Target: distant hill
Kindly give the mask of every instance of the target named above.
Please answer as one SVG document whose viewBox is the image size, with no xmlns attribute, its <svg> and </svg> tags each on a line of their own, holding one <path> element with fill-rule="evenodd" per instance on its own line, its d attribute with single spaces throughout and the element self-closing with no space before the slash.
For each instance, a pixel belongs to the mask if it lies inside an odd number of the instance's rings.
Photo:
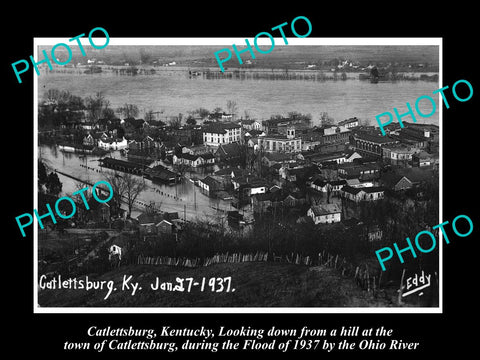
<svg viewBox="0 0 480 360">
<path fill-rule="evenodd" d="M 193 269 L 183 269 L 165 266 L 142 265 L 123 267 L 102 275 L 99 280 L 114 280 L 116 288 L 120 289 L 123 276 L 133 276 L 132 281 L 139 282 L 142 289 L 133 296 L 127 291 L 114 291 L 107 300 L 102 299 L 107 295 L 107 290 L 43 290 L 39 292 L 39 304 L 44 307 L 168 307 L 343 307 L 392 306 L 391 302 L 380 296 L 376 299 L 358 287 L 352 279 L 343 278 L 336 270 L 322 267 L 309 267 L 290 264 L 270 263 L 250 263 L 228 263 Z M 235 292 L 211 292 L 207 285 L 202 293 L 197 285 L 190 293 L 184 292 L 152 291 L 149 286 L 159 277 L 160 282 L 175 282 L 176 277 L 185 278 L 192 277 L 196 281 L 201 282 L 203 277 L 209 279 L 213 277 L 228 277 L 232 277 L 231 287 L 235 288 Z"/>
</svg>

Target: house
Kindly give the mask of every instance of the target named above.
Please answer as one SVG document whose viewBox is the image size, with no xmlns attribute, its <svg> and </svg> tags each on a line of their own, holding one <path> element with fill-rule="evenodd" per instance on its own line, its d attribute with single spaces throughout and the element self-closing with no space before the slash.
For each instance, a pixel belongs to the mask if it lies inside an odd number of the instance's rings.
<svg viewBox="0 0 480 360">
<path fill-rule="evenodd" d="M 241 160 L 242 156 L 242 147 L 236 142 L 232 143 L 226 144 L 220 144 L 215 154 L 216 159 L 220 162 L 237 162 Z"/>
<path fill-rule="evenodd" d="M 374 182 L 372 181 L 366 180 L 368 181 L 361 181 L 357 178 L 353 178 L 351 179 L 347 179 L 345 180 L 347 184 L 346 185 L 357 188 L 370 187 L 374 186 Z"/>
<path fill-rule="evenodd" d="M 438 154 L 432 154 L 427 152 L 423 150 L 420 151 L 420 152 L 413 154 L 412 159 L 412 165 L 418 167 L 433 166 L 438 165 L 439 161 Z"/>
<path fill-rule="evenodd" d="M 128 144 L 128 149 L 131 150 L 142 152 L 146 152 L 147 153 L 158 146 L 158 145 L 152 137 L 148 136 L 143 137 L 137 136 L 136 136 L 130 140 Z"/>
<path fill-rule="evenodd" d="M 227 189 L 232 187 L 232 178 L 247 175 L 249 175 L 249 172 L 243 169 L 241 169 L 234 167 L 226 167 L 228 168 L 221 169 L 215 172 L 214 172 L 213 176 L 217 181 L 221 182 L 222 186 L 223 189 Z"/>
<path fill-rule="evenodd" d="M 252 119 L 247 119 L 243 120 L 243 119 L 238 122 L 244 129 L 249 130 L 254 130 L 258 131 L 262 130 L 262 125 L 259 121 Z"/>
<path fill-rule="evenodd" d="M 381 241 L 383 237 L 383 232 L 381 228 L 377 225 L 373 225 L 369 226 L 365 226 L 365 235 L 368 241 L 370 242 Z"/>
<path fill-rule="evenodd" d="M 249 130 L 245 132 L 244 135 L 245 138 L 257 138 L 263 136 L 267 135 L 266 134 L 263 130 Z"/>
<path fill-rule="evenodd" d="M 360 159 L 363 157 L 356 151 L 349 151 L 345 156 L 345 162 L 352 162 L 356 159 Z"/>
<path fill-rule="evenodd" d="M 328 182 L 321 178 L 318 178 L 310 182 L 310 187 L 315 190 L 321 192 L 327 192 L 327 188 Z"/>
<path fill-rule="evenodd" d="M 262 164 L 268 167 L 270 167 L 277 163 L 284 164 L 288 163 L 292 163 L 296 161 L 292 156 L 291 154 L 279 153 L 266 153 L 262 158 L 261 160 Z"/>
<path fill-rule="evenodd" d="M 359 126 L 359 119 L 358 119 L 355 117 L 338 122 L 338 124 L 336 125 L 343 126 L 348 129 Z"/>
<path fill-rule="evenodd" d="M 163 215 L 159 213 L 144 213 L 146 212 L 142 213 L 136 218 L 139 224 L 139 230 L 140 234 L 146 235 L 147 234 L 156 234 L 157 232 L 156 224 L 163 220 Z"/>
<path fill-rule="evenodd" d="M 384 194 L 385 188 L 380 186 L 377 187 L 374 186 L 370 187 L 366 187 L 362 188 L 363 192 L 365 193 L 364 198 L 365 201 L 375 201 L 380 200 L 384 198 Z"/>
<path fill-rule="evenodd" d="M 227 144 L 241 141 L 241 126 L 237 124 L 225 122 L 227 123 L 215 123 L 209 124 L 203 128 L 203 144 L 207 146 L 218 146 L 222 144 Z"/>
<path fill-rule="evenodd" d="M 96 146 L 98 141 L 93 137 L 91 133 L 88 133 L 83 139 L 82 144 L 88 146 Z"/>
<path fill-rule="evenodd" d="M 324 164 L 328 162 L 333 162 L 339 164 L 346 162 L 346 156 L 345 152 L 341 151 L 341 152 L 326 153 L 326 154 L 318 152 L 303 152 L 297 155 L 297 158 L 307 161 L 311 163 L 319 165 Z"/>
<path fill-rule="evenodd" d="M 307 216 L 311 218 L 315 224 L 328 224 L 342 221 L 341 220 L 341 211 L 340 207 L 336 204 L 324 204 L 320 205 L 312 205 L 307 211 Z"/>
<path fill-rule="evenodd" d="M 398 169 L 396 171 L 388 172 L 382 175 L 381 182 L 384 186 L 394 191 L 400 191 L 409 189 L 414 188 L 426 183 L 435 179 L 435 174 L 433 170 L 414 167 L 416 168 L 412 168 Z"/>
<path fill-rule="evenodd" d="M 380 176 L 380 165 L 376 163 L 357 164 L 355 163 L 343 163 L 338 166 L 337 172 L 339 177 L 346 179 L 358 178 L 358 179 L 363 181 L 368 180 L 378 179 Z"/>
<path fill-rule="evenodd" d="M 279 163 L 275 163 L 275 164 L 268 168 L 269 172 L 270 173 L 276 177 L 281 176 L 280 173 L 280 169 L 282 169 L 284 165 L 284 164 Z"/>
<path fill-rule="evenodd" d="M 341 196 L 347 199 L 355 202 L 368 201 L 376 201 L 384 198 L 384 194 L 385 188 L 383 187 L 365 187 L 361 188 L 344 185 L 340 191 Z"/>
<path fill-rule="evenodd" d="M 418 150 L 402 144 L 397 144 L 393 145 L 384 146 L 383 149 L 382 158 L 385 163 L 393 165 L 406 165 L 412 163 L 412 156 L 419 151 Z"/>
<path fill-rule="evenodd" d="M 320 172 L 317 166 L 313 165 L 307 166 L 302 165 L 296 166 L 289 166 L 289 164 L 284 164 L 279 170 L 279 175 L 281 179 L 291 182 L 301 182 L 306 181 L 313 175 Z"/>
<path fill-rule="evenodd" d="M 185 165 L 196 168 L 205 165 L 205 162 L 204 155 L 192 155 L 189 153 L 183 153 L 178 155 L 174 154 L 173 157 L 173 164 L 176 165 Z"/>
<path fill-rule="evenodd" d="M 342 179 L 338 180 L 332 180 L 328 181 L 328 183 L 331 187 L 331 189 L 330 191 L 334 194 L 338 194 L 343 187 L 343 186 L 347 185 L 347 184 L 346 180 Z"/>
<path fill-rule="evenodd" d="M 286 153 L 301 152 L 302 150 L 302 139 L 295 136 L 295 128 L 288 128 L 286 135 L 277 134 L 271 135 L 267 135 L 263 137 L 258 137 L 258 144 L 261 149 L 266 152 L 282 152 Z"/>
<path fill-rule="evenodd" d="M 310 187 L 315 190 L 321 192 L 327 193 L 329 191 L 335 194 L 339 193 L 342 188 L 347 185 L 347 181 L 343 179 L 337 180 L 325 180 L 318 178 L 317 179 L 312 182 L 311 181 Z"/>
<path fill-rule="evenodd" d="M 178 218 L 178 212 L 170 212 L 158 213 L 160 212 L 148 213 L 144 212 L 137 217 L 137 220 L 139 224 L 139 228 L 140 234 L 145 235 L 153 235 L 161 233 L 173 233 L 176 229 L 175 222 Z"/>
<path fill-rule="evenodd" d="M 182 126 L 177 129 L 170 129 L 168 133 L 177 143 L 186 144 L 192 144 L 201 145 L 203 142 L 203 132 L 201 127 L 191 126 Z"/>
<path fill-rule="evenodd" d="M 98 141 L 98 147 L 99 147 L 106 150 L 117 150 L 126 149 L 128 146 L 127 140 L 123 137 L 121 138 L 106 138 L 108 139 L 100 138 Z"/>
<path fill-rule="evenodd" d="M 184 153 L 188 153 L 192 155 L 200 155 L 212 153 L 212 148 L 202 145 L 193 145 L 191 146 L 183 146 L 181 150 L 183 154 Z"/>
<path fill-rule="evenodd" d="M 292 192 L 287 195 L 283 201 L 283 205 L 286 207 L 297 207 L 302 205 L 306 203 L 306 198 L 305 193 L 301 192 Z"/>
<path fill-rule="evenodd" d="M 258 139 L 257 137 L 252 137 L 247 140 L 247 145 L 249 148 L 253 148 L 253 149 L 255 153 L 259 150 Z"/>
<path fill-rule="evenodd" d="M 161 165 L 158 165 L 151 168 L 149 166 L 144 172 L 145 176 L 155 182 L 156 181 L 168 184 L 175 184 L 179 178 L 179 175 L 171 171 L 165 167 Z"/>
<path fill-rule="evenodd" d="M 251 202 L 253 209 L 254 213 L 264 213 L 272 208 L 277 208 L 284 205 L 285 199 L 289 196 L 289 192 L 279 191 L 269 192 L 264 193 L 256 194 L 251 197 Z M 300 203 L 303 195 L 299 194 L 291 197 L 296 200 L 290 200 L 287 202 L 290 204 L 295 201 L 297 201 L 297 196 Z"/>
<path fill-rule="evenodd" d="M 202 157 L 204 161 L 204 165 L 211 165 L 215 164 L 216 159 L 214 155 L 210 153 L 204 153 L 206 154 L 201 154 L 200 157 Z"/>
<path fill-rule="evenodd" d="M 267 189 L 267 185 L 264 179 L 248 175 L 246 176 L 234 177 L 231 181 L 235 190 L 246 189 L 247 196 L 251 196 L 257 194 L 265 193 Z"/>
<path fill-rule="evenodd" d="M 173 222 L 165 219 L 163 219 L 163 220 L 156 224 L 155 226 L 157 230 L 157 233 L 162 234 L 171 234 L 175 232 L 176 228 L 176 227 Z"/>
<path fill-rule="evenodd" d="M 408 178 L 399 174 L 396 174 L 395 178 L 390 182 L 392 182 L 391 186 L 392 190 L 396 191 L 400 191 L 409 189 L 413 187 L 414 186 L 412 181 Z M 384 179 L 384 183 L 388 184 L 388 178 Z"/>
<path fill-rule="evenodd" d="M 217 191 L 222 189 L 222 183 L 211 176 L 208 176 L 203 179 L 198 180 L 198 184 L 200 188 L 204 191 L 210 196 L 211 196 Z"/>
</svg>

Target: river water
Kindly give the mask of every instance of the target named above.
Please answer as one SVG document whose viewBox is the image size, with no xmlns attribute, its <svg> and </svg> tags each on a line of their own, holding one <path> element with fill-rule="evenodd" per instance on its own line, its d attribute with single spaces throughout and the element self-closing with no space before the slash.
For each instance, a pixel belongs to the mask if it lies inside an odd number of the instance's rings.
<svg viewBox="0 0 480 360">
<path fill-rule="evenodd" d="M 236 101 L 239 115 L 243 115 L 246 109 L 252 118 L 266 119 L 275 114 L 286 114 L 291 111 L 297 111 L 305 114 L 310 113 L 313 118 L 313 123 L 317 125 L 321 113 L 326 112 L 338 122 L 354 116 L 360 119 L 369 119 L 371 124 L 376 124 L 375 115 L 397 108 L 401 114 L 406 111 L 406 102 L 413 104 L 419 96 L 430 94 L 439 87 L 438 83 L 423 81 L 407 81 L 371 83 L 352 78 L 343 81 L 279 80 L 244 80 L 222 79 L 209 80 L 201 77 L 190 79 L 185 71 L 160 71 L 153 75 L 122 76 L 111 73 L 89 74 L 57 73 L 43 73 L 38 78 L 38 95 L 40 100 L 48 89 L 68 90 L 73 94 L 84 98 L 101 91 L 110 102 L 110 106 L 114 109 L 127 103 L 135 104 L 139 107 L 142 117 L 147 110 L 161 111 L 163 116 L 183 114 L 201 107 L 211 110 L 219 106 L 225 110 L 228 99 Z M 145 178 L 147 190 L 140 195 L 138 200 L 143 203 L 153 202 L 164 211 L 177 211 L 182 219 L 185 212 L 187 220 L 199 218 L 223 216 L 215 208 L 231 210 L 230 202 L 210 198 L 202 193 L 190 181 L 186 180 L 176 186 L 155 185 Z M 109 171 L 98 166 L 98 157 L 88 156 L 82 158 L 75 154 L 62 153 L 52 147 L 40 146 L 38 151 L 50 167 L 92 182 L 105 179 L 104 172 Z M 63 191 L 67 194 L 75 191 L 75 181 L 59 174 L 63 187 Z M 419 122 L 439 124 L 438 105 L 435 113 L 427 119 L 418 117 Z M 132 216 L 137 215 L 143 208 L 139 203 Z M 120 158 L 120 153 L 114 152 L 111 157 Z M 431 108 L 426 107 L 423 113 L 430 113 Z"/>
<path fill-rule="evenodd" d="M 286 115 L 290 110 L 312 115 L 314 125 L 318 123 L 321 113 L 326 112 L 337 121 L 353 117 L 370 120 L 372 125 L 376 123 L 375 116 L 386 111 L 392 111 L 395 106 L 401 114 L 407 110 L 406 105 L 407 100 L 413 105 L 419 96 L 430 95 L 439 88 L 439 83 L 426 81 L 405 81 L 372 83 L 349 77 L 346 81 L 278 80 L 249 79 L 245 80 L 221 79 L 205 79 L 201 77 L 189 79 L 187 71 L 167 71 L 163 70 L 154 75 L 121 76 L 110 72 L 95 74 L 80 74 L 47 72 L 38 77 L 38 88 L 39 100 L 50 89 L 66 90 L 83 98 L 101 91 L 109 101 L 113 110 L 127 103 L 136 104 L 139 108 L 141 117 L 148 110 L 163 112 L 161 116 L 175 116 L 180 113 L 185 114 L 201 107 L 212 110 L 220 106 L 225 112 L 228 99 L 237 102 L 238 115 L 242 116 L 247 111 L 251 117 L 262 120 L 276 114 Z M 437 108 L 434 114 L 428 118 L 417 117 L 419 122 L 438 124 L 439 119 L 437 94 Z M 431 105 L 426 101 L 421 101 L 420 108 L 425 113 L 430 113 Z"/>
</svg>

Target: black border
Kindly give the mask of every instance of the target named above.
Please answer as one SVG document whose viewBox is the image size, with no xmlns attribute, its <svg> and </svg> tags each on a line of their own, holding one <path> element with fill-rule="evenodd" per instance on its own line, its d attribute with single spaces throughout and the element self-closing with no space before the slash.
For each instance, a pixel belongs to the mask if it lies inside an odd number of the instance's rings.
<svg viewBox="0 0 480 360">
<path fill-rule="evenodd" d="M 105 28 L 112 37 L 253 37 L 258 33 L 301 15 L 308 17 L 313 25 L 312 37 L 443 37 L 443 85 L 451 85 L 459 79 L 468 79 L 474 87 L 474 97 L 466 103 L 452 102 L 449 110 L 444 109 L 443 177 L 444 199 L 443 208 L 444 220 L 451 220 L 459 214 L 469 215 L 476 227 L 478 222 L 476 179 L 476 131 L 478 96 L 476 41 L 475 10 L 457 2 L 456 6 L 445 7 L 439 3 L 423 9 L 417 4 L 378 5 L 362 4 L 329 7 L 321 2 L 295 9 L 289 4 L 272 5 L 268 11 L 261 13 L 254 4 L 184 4 L 175 9 L 162 3 L 150 4 L 110 5 L 103 9 L 97 4 L 60 5 L 36 4 L 34 17 L 30 19 L 19 13 L 9 15 L 16 23 L 3 22 L 5 43 L 2 59 L 3 85 L 7 114 L 4 118 L 4 194 L 12 194 L 14 198 L 4 197 L 6 233 L 4 255 L 8 265 L 4 265 L 2 283 L 5 315 L 10 315 L 6 328 L 9 334 L 4 345 L 16 350 L 32 349 L 37 356 L 64 354 L 63 345 L 64 340 L 85 340 L 88 326 L 152 327 L 158 328 L 164 325 L 181 326 L 246 326 L 267 328 L 273 325 L 287 328 L 307 326 L 327 328 L 351 326 L 392 328 L 397 337 L 421 342 L 422 346 L 413 356 L 431 355 L 451 349 L 466 354 L 475 347 L 474 329 L 470 325 L 476 312 L 476 247 L 477 229 L 467 238 L 456 238 L 444 248 L 444 314 L 183 314 L 32 314 L 33 240 L 20 237 L 14 217 L 33 207 L 33 77 L 25 76 L 22 84 L 18 84 L 10 64 L 32 54 L 34 37 L 72 37 L 98 26 Z M 308 355 L 323 356 L 327 353 L 316 351 Z M 150 353 L 154 356 L 164 356 L 164 353 Z M 350 353 L 335 353 L 343 357 Z M 275 6 L 280 12 L 271 12 Z M 392 354 L 376 353 L 381 356 Z"/>
</svg>

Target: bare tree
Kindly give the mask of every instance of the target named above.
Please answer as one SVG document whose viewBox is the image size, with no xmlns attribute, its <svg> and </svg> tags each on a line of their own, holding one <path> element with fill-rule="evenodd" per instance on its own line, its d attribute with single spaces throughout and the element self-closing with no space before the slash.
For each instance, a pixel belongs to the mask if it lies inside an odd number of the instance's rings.
<svg viewBox="0 0 480 360">
<path fill-rule="evenodd" d="M 136 177 L 131 174 L 126 173 L 122 177 L 124 188 L 125 189 L 124 196 L 127 203 L 128 209 L 128 216 L 130 217 L 134 202 L 140 193 L 146 189 L 146 185 L 145 185 L 144 181 Z"/>
<path fill-rule="evenodd" d="M 153 120 L 155 120 L 155 115 L 153 110 L 147 110 L 149 111 L 145 112 L 145 117 L 144 115 L 145 121 L 149 122 Z"/>
<path fill-rule="evenodd" d="M 105 112 L 106 112 L 110 105 L 109 101 L 105 98 L 102 92 L 97 92 L 94 97 L 90 96 L 85 99 L 85 106 L 87 110 L 90 121 L 92 121 L 95 125 Z"/>
<path fill-rule="evenodd" d="M 322 112 L 320 115 L 320 122 L 322 127 L 326 127 L 334 125 L 334 120 L 333 118 L 329 116 L 327 112 Z"/>
<path fill-rule="evenodd" d="M 228 100 L 227 103 L 227 109 L 228 113 L 233 115 L 233 121 L 235 118 L 235 116 L 238 110 L 237 104 L 236 102 L 232 100 Z"/>
<path fill-rule="evenodd" d="M 180 112 L 179 115 L 180 116 L 174 116 L 170 118 L 169 123 L 169 124 L 172 128 L 177 129 L 181 126 L 181 121 L 183 116 Z"/>
<path fill-rule="evenodd" d="M 115 211 L 115 213 L 118 213 L 121 207 L 122 200 L 124 196 L 126 190 L 122 175 L 120 175 L 116 172 L 108 174 L 106 179 L 112 187 L 113 191 L 113 201 L 110 205 L 114 207 Z"/>
<path fill-rule="evenodd" d="M 365 119 L 360 119 L 359 124 L 359 125 L 364 126 L 371 126 L 371 122 L 369 118 L 363 118 Z"/>
<path fill-rule="evenodd" d="M 120 107 L 115 111 L 125 118 L 134 118 L 139 115 L 139 110 L 137 106 L 138 105 L 131 104 L 127 104 L 127 103 Z"/>
</svg>

